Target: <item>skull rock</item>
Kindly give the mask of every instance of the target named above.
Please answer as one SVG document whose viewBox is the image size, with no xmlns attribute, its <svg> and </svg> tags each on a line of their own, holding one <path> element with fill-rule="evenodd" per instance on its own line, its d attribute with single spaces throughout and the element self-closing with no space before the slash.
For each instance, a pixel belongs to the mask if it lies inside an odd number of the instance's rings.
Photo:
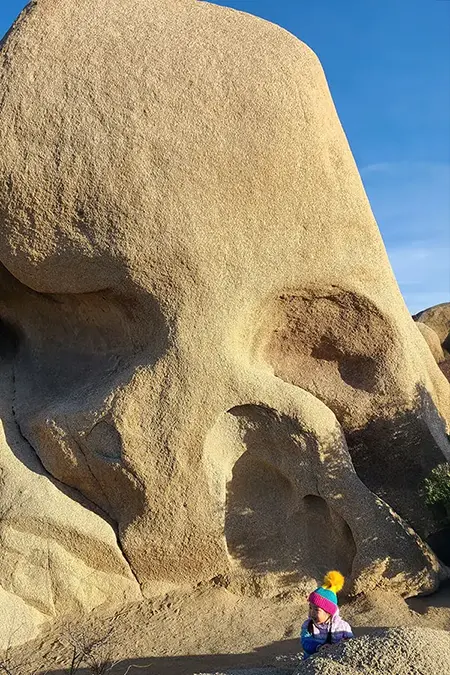
<svg viewBox="0 0 450 675">
<path fill-rule="evenodd" d="M 127 583 L 135 575 L 145 593 L 222 576 L 234 588 L 264 592 L 311 584 L 329 565 L 343 568 L 354 590 L 385 584 L 405 594 L 434 589 L 442 570 L 416 533 L 425 534 L 433 525 L 416 497 L 420 481 L 448 450 L 444 418 L 448 412 L 449 388 L 405 308 L 317 58 L 305 45 L 280 28 L 241 13 L 192 0 L 39 0 L 24 12 L 1 49 L 0 260 L 3 266 L 0 308 L 11 387 L 4 405 L 40 477 L 37 495 L 51 488 L 62 509 L 83 509 L 106 537 L 117 531 L 114 562 Z M 52 533 L 65 530 L 65 521 L 39 514 Z M 85 536 L 86 564 L 94 565 L 96 542 Z M 20 471 L 32 470 L 19 453 Z M 116 600 L 114 589 L 106 587 L 106 600 Z M 18 587 L 17 602 L 28 602 Z"/>
</svg>

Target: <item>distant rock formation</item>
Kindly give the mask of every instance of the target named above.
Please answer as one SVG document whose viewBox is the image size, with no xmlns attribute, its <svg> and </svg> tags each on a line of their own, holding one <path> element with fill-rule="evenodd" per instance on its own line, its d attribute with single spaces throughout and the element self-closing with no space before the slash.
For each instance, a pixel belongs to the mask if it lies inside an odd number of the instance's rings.
<svg viewBox="0 0 450 675">
<path fill-rule="evenodd" d="M 437 334 L 443 349 L 447 352 L 447 356 L 450 355 L 450 302 L 446 303 L 443 303 L 424 310 L 416 314 L 413 318 L 416 322 L 420 322 L 426 325 Z"/>
<path fill-rule="evenodd" d="M 450 382 L 450 303 L 443 303 L 421 311 L 413 317 L 419 329 L 426 340 L 429 347 L 441 370 Z"/>
<path fill-rule="evenodd" d="M 450 388 L 404 306 L 319 62 L 309 48 L 281 28 L 240 12 L 190 0 L 39 0 L 28 7 L 2 45 L 0 80 L 0 297 L 2 385 L 0 580 L 4 627 L 17 615 L 29 638 L 40 623 L 62 613 L 141 597 L 214 578 L 236 592 L 276 594 L 291 588 L 312 589 L 325 570 L 337 567 L 348 576 L 348 589 L 357 592 L 385 586 L 405 595 L 435 589 L 443 570 L 421 538 L 434 528 L 417 492 L 424 476 L 449 453 L 444 419 L 448 416 Z"/>
</svg>

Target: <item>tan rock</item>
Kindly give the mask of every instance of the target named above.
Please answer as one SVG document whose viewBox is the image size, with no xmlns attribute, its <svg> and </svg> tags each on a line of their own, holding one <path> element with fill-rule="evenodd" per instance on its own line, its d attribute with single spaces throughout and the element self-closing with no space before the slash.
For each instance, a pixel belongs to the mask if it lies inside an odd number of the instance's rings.
<svg viewBox="0 0 450 675">
<path fill-rule="evenodd" d="M 55 480 L 44 470 L 36 454 L 23 437 L 13 413 L 14 383 L 12 365 L 4 359 L 0 366 L 0 464 L 1 468 L 0 533 L 0 597 L 3 601 L 0 625 L 0 649 L 32 639 L 39 627 L 64 612 L 88 611 L 100 605 L 140 599 L 140 589 L 117 543 L 117 536 L 112 524 L 80 494 Z"/>
<path fill-rule="evenodd" d="M 440 369 L 449 382 L 450 380 L 450 303 L 443 303 L 424 310 L 413 317 L 418 325 L 426 326 L 430 336 L 429 331 L 433 331 L 437 335 L 437 339 L 440 343 L 442 354 L 438 361 Z M 428 336 L 427 341 L 431 350 L 431 341 L 433 344 L 433 353 L 439 355 L 436 339 Z M 420 329 L 425 338 L 424 329 Z"/>
<path fill-rule="evenodd" d="M 79 594 L 83 608 L 135 594 L 134 573 L 146 595 L 216 577 L 234 591 L 269 595 L 294 586 L 310 590 L 328 567 L 341 567 L 354 591 L 386 586 L 406 595 L 435 588 L 441 574 L 438 562 L 403 518 L 422 535 L 434 525 L 417 495 L 423 476 L 449 452 L 445 429 L 450 389 L 404 306 L 317 57 L 304 45 L 281 28 L 241 13 L 192 0 L 39 0 L 27 9 L 1 48 L 0 260 L 3 265 L 0 307 L 11 391 L 4 397 L 5 419 L 13 420 L 36 466 L 36 503 L 48 503 L 38 526 L 51 529 L 55 579 L 87 579 L 83 565 L 96 569 L 94 587 Z M 8 586 L 21 602 L 46 609 L 52 597 L 37 584 L 32 600 L 26 582 Z M 73 608 L 75 580 L 55 605 L 57 614 Z M 5 543 L 27 561 L 26 542 L 7 532 Z M 7 480 L 13 495 L 25 465 L 21 458 Z M 0 561 L 1 578 L 8 579 L 8 564 Z M 120 548 L 115 542 L 111 522 L 116 523 Z M 8 437 L 4 453 L 14 451 Z"/>
<path fill-rule="evenodd" d="M 445 356 L 443 351 L 439 337 L 434 330 L 424 323 L 417 321 L 416 325 L 426 342 L 433 356 L 438 364 L 445 360 Z"/>
<path fill-rule="evenodd" d="M 430 328 L 435 331 L 438 336 L 442 346 L 447 352 L 450 352 L 450 302 L 437 305 L 420 312 L 413 317 L 415 321 L 425 324 Z"/>
</svg>

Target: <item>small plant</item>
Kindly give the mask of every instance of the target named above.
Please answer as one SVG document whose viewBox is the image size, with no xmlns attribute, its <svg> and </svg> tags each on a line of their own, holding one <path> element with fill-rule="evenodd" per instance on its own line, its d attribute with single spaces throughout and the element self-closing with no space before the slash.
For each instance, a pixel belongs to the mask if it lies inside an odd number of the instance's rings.
<svg viewBox="0 0 450 675">
<path fill-rule="evenodd" d="M 441 525 L 446 526 L 450 525 L 450 463 L 443 463 L 435 467 L 424 481 L 421 493 L 424 498 L 427 505 L 431 510 Z"/>
<path fill-rule="evenodd" d="M 71 657 L 71 661 L 68 670 L 68 675 L 75 675 L 80 672 L 82 666 L 86 667 L 82 672 L 87 672 L 91 675 L 106 675 L 110 673 L 119 662 L 114 662 L 112 654 L 113 633 L 115 624 L 125 611 L 125 608 L 116 612 L 112 618 L 110 625 L 104 629 L 100 635 L 96 635 L 92 625 L 87 622 L 81 625 L 67 624 L 63 634 L 59 641 L 63 647 L 70 649 Z"/>
</svg>

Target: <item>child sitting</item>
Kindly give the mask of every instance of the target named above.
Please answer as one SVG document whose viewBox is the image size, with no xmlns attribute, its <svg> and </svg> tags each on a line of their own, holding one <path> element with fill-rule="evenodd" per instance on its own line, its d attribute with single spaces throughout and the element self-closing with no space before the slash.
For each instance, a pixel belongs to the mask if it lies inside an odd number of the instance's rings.
<svg viewBox="0 0 450 675">
<path fill-rule="evenodd" d="M 340 572 L 331 571 L 325 576 L 323 585 L 309 595 L 309 618 L 303 623 L 301 633 L 301 641 L 304 652 L 304 658 L 307 658 L 318 651 L 342 640 L 354 637 L 350 625 L 340 617 L 337 601 L 337 594 L 342 588 L 344 584 L 344 578 Z"/>
</svg>

